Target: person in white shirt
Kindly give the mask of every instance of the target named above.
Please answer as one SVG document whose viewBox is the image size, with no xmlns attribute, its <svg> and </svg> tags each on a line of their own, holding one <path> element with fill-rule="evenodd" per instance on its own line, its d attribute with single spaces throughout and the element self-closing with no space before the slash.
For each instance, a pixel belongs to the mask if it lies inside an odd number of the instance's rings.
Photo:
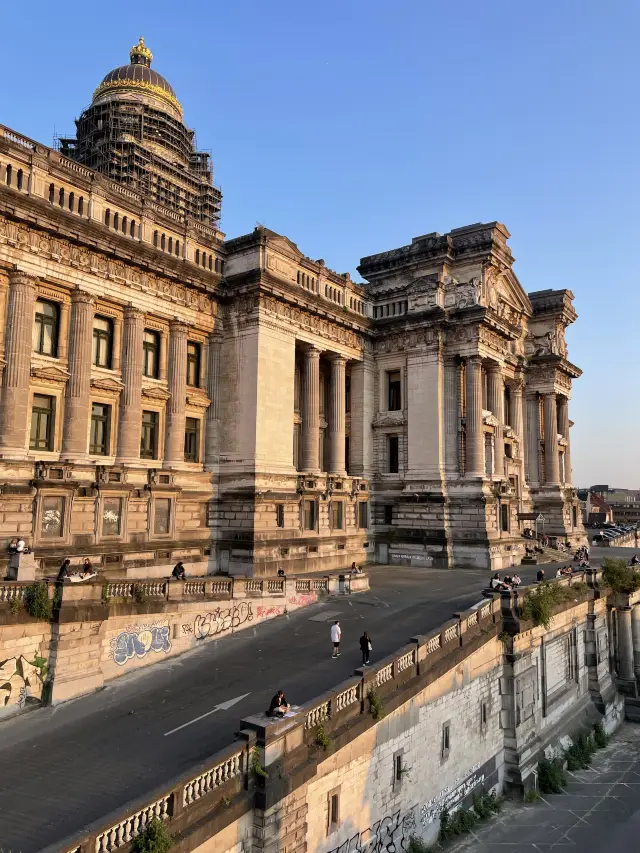
<svg viewBox="0 0 640 853">
<path fill-rule="evenodd" d="M 330 634 L 333 645 L 333 653 L 332 657 L 335 658 L 340 656 L 340 651 L 341 629 L 338 621 L 335 621 L 331 628 Z"/>
</svg>

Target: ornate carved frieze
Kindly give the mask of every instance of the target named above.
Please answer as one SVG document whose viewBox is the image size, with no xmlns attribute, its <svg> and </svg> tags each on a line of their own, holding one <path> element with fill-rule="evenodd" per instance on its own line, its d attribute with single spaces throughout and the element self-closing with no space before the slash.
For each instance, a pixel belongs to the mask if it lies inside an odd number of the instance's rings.
<svg viewBox="0 0 640 853">
<path fill-rule="evenodd" d="M 297 328 L 305 328 L 329 340 L 339 342 L 354 348 L 361 348 L 361 338 L 353 331 L 342 327 L 331 321 L 315 316 L 309 312 L 299 308 L 291 306 L 273 297 L 262 295 L 238 299 L 237 305 L 239 317 L 259 306 L 260 311 L 286 321 Z"/>
<path fill-rule="evenodd" d="M 565 326 L 561 323 L 556 323 L 553 329 L 537 335 L 532 331 L 528 332 L 524 345 L 526 356 L 531 357 L 545 355 L 556 355 L 566 358 L 568 353 L 565 338 Z"/>
</svg>

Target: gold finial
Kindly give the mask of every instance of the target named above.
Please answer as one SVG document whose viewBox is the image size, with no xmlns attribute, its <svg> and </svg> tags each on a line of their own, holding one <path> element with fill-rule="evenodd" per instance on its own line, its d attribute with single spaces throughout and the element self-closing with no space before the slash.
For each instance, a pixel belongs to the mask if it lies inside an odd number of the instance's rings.
<svg viewBox="0 0 640 853">
<path fill-rule="evenodd" d="M 142 57 L 149 65 L 152 60 L 153 56 L 149 48 L 145 45 L 144 38 L 140 36 L 138 44 L 131 48 L 130 55 L 131 62 L 134 62 L 134 57 Z"/>
</svg>

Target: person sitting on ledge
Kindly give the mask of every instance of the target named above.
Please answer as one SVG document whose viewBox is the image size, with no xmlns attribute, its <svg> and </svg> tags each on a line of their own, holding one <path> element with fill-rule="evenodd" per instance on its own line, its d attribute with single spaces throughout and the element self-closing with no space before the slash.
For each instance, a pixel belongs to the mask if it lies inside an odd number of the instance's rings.
<svg viewBox="0 0 640 853">
<path fill-rule="evenodd" d="M 282 690 L 278 690 L 272 699 L 269 708 L 266 713 L 270 717 L 282 717 L 289 711 L 290 707 L 286 700 L 285 696 Z"/>
<path fill-rule="evenodd" d="M 512 582 L 513 588 L 517 588 L 521 583 L 521 579 L 519 575 L 515 574 L 512 578 Z"/>
<path fill-rule="evenodd" d="M 283 569 L 281 568 L 279 568 L 277 572 L 277 576 L 280 577 L 285 577 L 285 573 Z"/>
<path fill-rule="evenodd" d="M 63 562 L 59 570 L 57 577 L 57 581 L 62 581 L 69 577 L 70 571 L 71 560 L 67 557 Z"/>
<path fill-rule="evenodd" d="M 630 562 L 630 565 L 634 566 L 640 564 L 640 559 L 637 554 L 635 555 L 634 555 Z"/>
<path fill-rule="evenodd" d="M 351 566 L 350 572 L 353 574 L 361 574 L 362 570 L 357 566 L 356 562 L 353 562 Z"/>
<path fill-rule="evenodd" d="M 181 580 L 186 580 L 186 575 L 184 566 L 182 562 L 178 562 L 175 566 L 172 572 L 172 577 Z"/>
<path fill-rule="evenodd" d="M 538 571 L 536 575 L 536 579 L 538 583 L 544 582 L 545 578 L 544 570 L 540 569 Z"/>
<path fill-rule="evenodd" d="M 509 588 L 506 584 L 502 582 L 498 573 L 496 573 L 491 580 L 489 585 L 492 590 L 497 591 L 503 591 Z"/>
</svg>

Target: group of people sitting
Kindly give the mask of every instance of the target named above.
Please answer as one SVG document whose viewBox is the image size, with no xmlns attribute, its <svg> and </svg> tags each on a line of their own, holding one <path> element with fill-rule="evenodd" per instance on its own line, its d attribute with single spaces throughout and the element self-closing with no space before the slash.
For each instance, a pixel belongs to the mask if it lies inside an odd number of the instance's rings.
<svg viewBox="0 0 640 853">
<path fill-rule="evenodd" d="M 68 558 L 65 559 L 60 567 L 57 577 L 57 581 L 61 582 L 67 579 L 72 582 L 78 582 L 85 581 L 96 576 L 97 572 L 95 571 L 89 558 L 85 557 L 82 566 L 76 570 L 71 569 L 71 560 Z"/>
<path fill-rule="evenodd" d="M 521 581 L 520 577 L 516 574 L 512 576 L 507 575 L 506 574 L 502 580 L 497 572 L 490 581 L 489 586 L 493 591 L 506 591 L 515 589 L 520 585 Z"/>
<path fill-rule="evenodd" d="M 558 578 L 566 576 L 570 576 L 573 572 L 572 566 L 565 566 L 557 569 L 556 574 L 556 578 Z"/>
<path fill-rule="evenodd" d="M 580 568 L 588 568 L 590 564 L 589 563 L 589 549 L 587 545 L 579 547 L 575 553 L 573 558 L 574 562 L 578 562 Z"/>
</svg>

